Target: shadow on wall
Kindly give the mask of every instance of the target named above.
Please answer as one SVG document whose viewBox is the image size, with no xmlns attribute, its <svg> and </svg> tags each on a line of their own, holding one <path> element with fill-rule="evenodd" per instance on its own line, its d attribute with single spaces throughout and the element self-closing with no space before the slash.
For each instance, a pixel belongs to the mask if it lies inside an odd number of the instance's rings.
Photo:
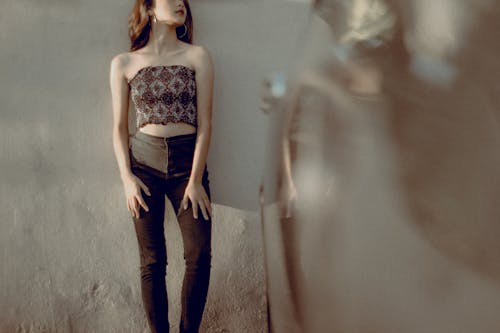
<svg viewBox="0 0 500 333">
<path fill-rule="evenodd" d="M 308 17 L 309 4 L 282 0 L 268 1 L 201 1 L 193 3 L 193 14 L 195 18 L 195 42 L 207 46 L 213 56 L 215 67 L 215 81 L 213 123 L 213 137 L 208 162 L 211 174 L 214 194 L 213 199 L 216 203 L 248 210 L 258 210 L 258 188 L 262 175 L 266 145 L 265 139 L 267 134 L 268 120 L 259 110 L 259 100 L 261 81 L 273 71 L 283 71 L 288 69 L 290 57 L 286 56 L 297 51 L 297 37 L 305 25 Z"/>
</svg>

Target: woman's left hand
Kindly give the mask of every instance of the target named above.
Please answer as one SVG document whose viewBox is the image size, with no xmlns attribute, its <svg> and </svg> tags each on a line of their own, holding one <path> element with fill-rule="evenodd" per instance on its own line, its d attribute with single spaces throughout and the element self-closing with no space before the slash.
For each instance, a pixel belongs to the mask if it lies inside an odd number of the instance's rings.
<svg viewBox="0 0 500 333">
<path fill-rule="evenodd" d="M 202 184 L 201 183 L 189 181 L 185 191 L 183 199 L 180 206 L 184 209 L 188 209 L 188 200 L 190 200 L 192 204 L 194 218 L 197 219 L 198 217 L 198 205 L 201 210 L 204 218 L 207 221 L 212 215 L 211 204 L 207 194 Z"/>
</svg>

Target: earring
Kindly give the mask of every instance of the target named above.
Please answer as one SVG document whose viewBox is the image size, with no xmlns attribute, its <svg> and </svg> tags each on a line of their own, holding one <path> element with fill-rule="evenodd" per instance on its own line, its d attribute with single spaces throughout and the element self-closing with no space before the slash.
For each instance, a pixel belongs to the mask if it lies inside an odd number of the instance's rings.
<svg viewBox="0 0 500 333">
<path fill-rule="evenodd" d="M 154 12 L 151 12 L 153 13 L 149 15 L 150 21 L 151 19 L 154 24 L 155 22 L 156 24 L 157 20 L 156 16 Z"/>
<path fill-rule="evenodd" d="M 182 25 L 184 26 L 184 33 L 180 36 L 177 37 L 179 38 L 181 38 L 185 37 L 188 31 L 188 29 L 186 25 L 187 24 Z"/>
</svg>

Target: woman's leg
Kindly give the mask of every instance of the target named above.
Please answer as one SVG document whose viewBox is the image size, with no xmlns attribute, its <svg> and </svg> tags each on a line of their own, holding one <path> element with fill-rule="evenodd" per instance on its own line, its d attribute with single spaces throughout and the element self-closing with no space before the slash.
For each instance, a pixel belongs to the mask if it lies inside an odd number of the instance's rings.
<svg viewBox="0 0 500 333">
<path fill-rule="evenodd" d="M 193 333 L 198 332 L 204 309 L 209 285 L 211 262 L 211 219 L 205 220 L 199 208 L 198 219 L 194 219 L 192 209 L 191 203 L 189 203 L 189 208 L 185 210 L 180 207 L 181 202 L 189 179 L 182 180 L 169 180 L 167 193 L 176 212 L 183 239 L 184 249 L 184 256 L 186 267 L 181 296 L 181 303 L 182 309 L 180 325 L 180 333 Z M 204 177 L 203 184 L 208 196 L 210 197 L 210 192 L 207 177 Z"/>
<path fill-rule="evenodd" d="M 152 333 L 169 333 L 168 308 L 168 304 L 166 286 L 165 282 L 167 259 L 164 232 L 165 193 L 163 189 L 164 184 L 164 180 L 151 174 L 151 173 L 140 168 L 133 168 L 134 174 L 140 178 L 150 190 L 151 196 L 146 195 L 142 190 L 142 195 L 149 209 L 148 213 L 141 207 L 139 218 L 133 218 L 139 247 L 141 279 L 141 284 L 142 298 L 148 321 Z"/>
</svg>

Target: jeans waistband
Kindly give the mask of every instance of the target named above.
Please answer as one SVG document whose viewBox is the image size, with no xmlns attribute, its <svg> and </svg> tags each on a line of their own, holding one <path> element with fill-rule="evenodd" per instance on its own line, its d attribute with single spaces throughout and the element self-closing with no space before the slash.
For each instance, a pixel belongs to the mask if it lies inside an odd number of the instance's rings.
<svg viewBox="0 0 500 333">
<path fill-rule="evenodd" d="M 169 145 L 181 144 L 191 142 L 196 142 L 197 133 L 184 134 L 168 137 L 164 137 L 154 136 L 137 130 L 134 136 L 138 139 L 142 141 L 150 143 L 156 145 L 168 146 Z"/>
</svg>

